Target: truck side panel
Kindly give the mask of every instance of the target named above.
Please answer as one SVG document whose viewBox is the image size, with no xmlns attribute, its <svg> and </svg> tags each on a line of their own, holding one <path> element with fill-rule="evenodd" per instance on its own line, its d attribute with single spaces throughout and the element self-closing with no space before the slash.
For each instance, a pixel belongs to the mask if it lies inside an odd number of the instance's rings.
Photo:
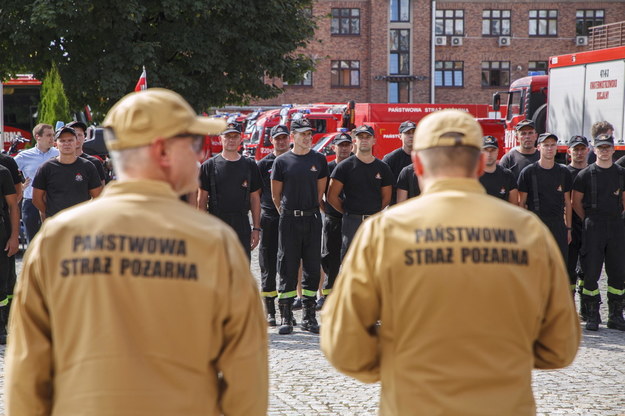
<svg viewBox="0 0 625 416">
<path fill-rule="evenodd" d="M 620 60 L 590 64 L 586 66 L 585 94 L 584 131 L 586 137 L 590 137 L 590 130 L 593 123 L 605 120 L 611 123 L 615 127 L 614 137 L 621 140 L 623 139 L 623 114 L 625 91 L 623 83 L 625 76 L 625 61 Z"/>
<path fill-rule="evenodd" d="M 566 143 L 571 136 L 582 134 L 583 130 L 584 110 L 584 88 L 580 87 L 584 84 L 585 70 L 584 66 L 576 66 L 551 69 L 549 77 L 547 131 L 557 135 L 561 142 Z"/>
</svg>

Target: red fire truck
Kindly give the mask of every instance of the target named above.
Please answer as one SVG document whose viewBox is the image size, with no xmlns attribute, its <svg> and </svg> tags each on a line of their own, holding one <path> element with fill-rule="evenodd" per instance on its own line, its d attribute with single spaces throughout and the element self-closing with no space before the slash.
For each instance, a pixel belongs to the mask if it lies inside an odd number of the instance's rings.
<svg viewBox="0 0 625 416">
<path fill-rule="evenodd" d="M 29 140 L 32 139 L 32 130 L 36 123 L 35 117 L 40 99 L 41 81 L 35 79 L 32 74 L 20 74 L 13 79 L 2 82 L 2 90 L 0 106 L 0 130 L 2 133 L 2 143 L 6 151 L 17 138 L 22 137 Z"/>
<path fill-rule="evenodd" d="M 505 146 L 508 149 L 516 145 L 514 128 L 521 119 L 532 119 L 536 124 L 538 132 L 548 131 L 559 137 L 560 162 L 567 150 L 566 142 L 574 135 L 583 135 L 591 139 L 590 129 L 593 123 L 605 120 L 614 125 L 615 146 L 618 154 L 625 152 L 625 144 L 623 137 L 625 118 L 625 46 L 550 57 L 549 62 L 549 75 L 527 77 L 517 80 L 511 84 L 509 91 L 495 93 L 492 106 L 496 109 L 501 102 L 500 94 L 508 94 L 507 100 Z"/>
</svg>

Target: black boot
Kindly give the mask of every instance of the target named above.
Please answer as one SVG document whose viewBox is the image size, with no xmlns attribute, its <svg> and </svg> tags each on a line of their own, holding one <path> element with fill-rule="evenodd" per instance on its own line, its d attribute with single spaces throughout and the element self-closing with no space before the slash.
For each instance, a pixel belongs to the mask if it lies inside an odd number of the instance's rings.
<svg viewBox="0 0 625 416">
<path fill-rule="evenodd" d="M 609 299 L 608 301 L 609 315 L 607 323 L 607 327 L 611 329 L 616 329 L 621 331 L 625 331 L 625 320 L 623 317 L 624 300 L 620 299 Z"/>
<path fill-rule="evenodd" d="M 275 314 L 275 298 L 271 297 L 266 297 L 264 298 L 267 317 L 267 321 L 269 326 L 274 327 L 277 325 Z"/>
<path fill-rule="evenodd" d="M 325 302 L 326 298 L 326 296 L 322 296 L 317 300 L 316 305 L 316 309 L 317 311 L 321 310 Z"/>
<path fill-rule="evenodd" d="M 584 296 L 581 301 L 585 303 L 585 305 L 587 316 L 586 325 L 586 329 L 592 331 L 597 331 L 599 327 L 600 319 L 600 310 L 599 312 L 600 299 L 597 297 L 592 297 Z"/>
<path fill-rule="evenodd" d="M 295 298 L 292 306 L 292 310 L 301 310 L 302 308 L 302 300 L 300 297 L 296 297 L 298 298 Z"/>
<path fill-rule="evenodd" d="M 293 298 L 288 299 L 280 299 L 278 303 L 281 315 L 281 324 L 278 333 L 282 335 L 288 334 L 292 333 L 293 329 L 293 315 L 292 310 Z"/>
<path fill-rule="evenodd" d="M 304 312 L 303 320 L 301 324 L 301 328 L 306 331 L 317 334 L 319 333 L 319 326 L 316 319 L 316 302 L 314 298 L 305 298 L 303 302 L 303 306 Z"/>
</svg>

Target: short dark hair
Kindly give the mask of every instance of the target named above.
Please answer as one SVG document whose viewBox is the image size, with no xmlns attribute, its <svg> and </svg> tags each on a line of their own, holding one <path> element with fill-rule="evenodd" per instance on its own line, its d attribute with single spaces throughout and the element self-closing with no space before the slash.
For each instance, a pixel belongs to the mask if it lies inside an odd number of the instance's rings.
<svg viewBox="0 0 625 416">
<path fill-rule="evenodd" d="M 53 126 L 48 124 L 42 123 L 40 123 L 36 125 L 33 130 L 33 138 L 35 138 L 35 136 L 42 136 L 45 129 L 50 129 L 54 130 Z"/>
</svg>

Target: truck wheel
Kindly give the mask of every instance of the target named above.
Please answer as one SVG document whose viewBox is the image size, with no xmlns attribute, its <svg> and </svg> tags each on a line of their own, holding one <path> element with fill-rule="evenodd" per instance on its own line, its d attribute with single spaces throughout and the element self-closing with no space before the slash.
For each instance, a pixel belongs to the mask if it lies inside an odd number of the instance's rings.
<svg viewBox="0 0 625 416">
<path fill-rule="evenodd" d="M 538 134 L 543 134 L 546 130 L 547 105 L 548 104 L 544 104 L 537 109 L 532 117 L 532 121 L 534 122 L 535 128 Z"/>
</svg>

